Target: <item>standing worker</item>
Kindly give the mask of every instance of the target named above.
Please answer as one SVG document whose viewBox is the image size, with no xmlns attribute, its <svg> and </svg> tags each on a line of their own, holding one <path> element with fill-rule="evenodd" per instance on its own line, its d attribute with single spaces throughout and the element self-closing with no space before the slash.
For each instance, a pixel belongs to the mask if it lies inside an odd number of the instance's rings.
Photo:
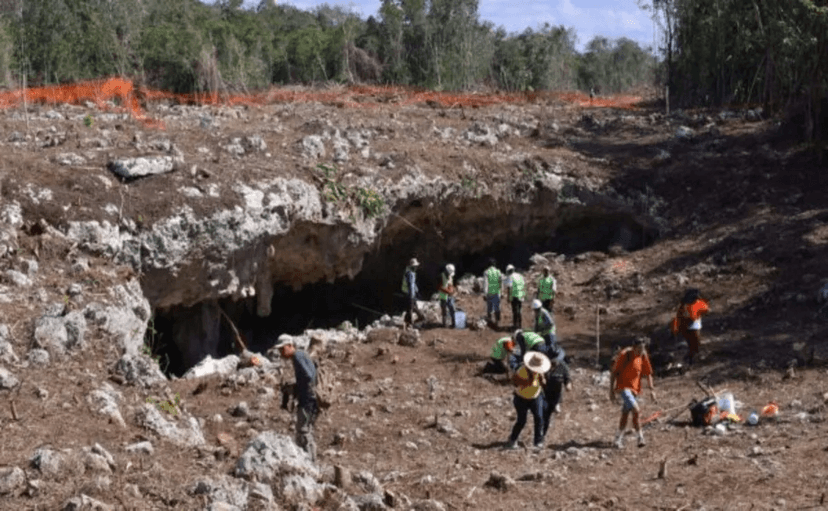
<svg viewBox="0 0 828 511">
<path fill-rule="evenodd" d="M 313 435 L 313 428 L 319 409 L 314 389 L 316 382 L 317 371 L 315 365 L 306 352 L 296 349 L 292 339 L 288 338 L 280 341 L 275 347 L 279 350 L 281 358 L 292 360 L 296 380 L 294 390 L 297 399 L 296 418 L 296 442 L 298 446 L 307 452 L 312 461 L 316 462 L 316 447 Z"/>
<path fill-rule="evenodd" d="M 551 366 L 545 377 L 546 382 L 544 386 L 544 423 L 543 436 L 546 438 L 547 433 L 553 421 L 552 416 L 553 413 L 559 414 L 561 410 L 560 406 L 563 390 L 572 391 L 572 385 L 569 368 L 556 348 L 552 347 L 547 353 Z"/>
<path fill-rule="evenodd" d="M 543 411 L 544 401 L 542 391 L 542 380 L 541 375 L 547 372 L 550 368 L 550 361 L 544 354 L 532 350 L 524 355 L 522 364 L 513 376 L 515 387 L 513 402 L 517 413 L 516 421 L 513 427 L 505 449 L 516 449 L 518 437 L 526 423 L 528 412 L 532 412 L 534 420 L 534 447 L 538 449 L 542 448 L 544 436 Z"/>
<path fill-rule="evenodd" d="M 452 264 L 447 264 L 443 272 L 441 272 L 441 285 L 439 289 L 438 299 L 440 303 L 442 319 L 442 324 L 443 328 L 447 328 L 447 314 L 449 314 L 451 319 L 451 328 L 456 328 L 455 290 L 454 282 L 455 268 Z"/>
<path fill-rule="evenodd" d="M 702 326 L 701 317 L 709 312 L 709 307 L 706 301 L 700 298 L 700 290 L 693 288 L 688 288 L 677 309 L 676 315 L 671 324 L 671 330 L 674 335 L 681 334 L 687 342 L 688 346 L 688 365 L 692 365 L 694 361 L 695 356 L 699 353 L 701 340 L 700 334 Z"/>
<path fill-rule="evenodd" d="M 643 447 L 645 443 L 640 423 L 640 409 L 636 399 L 641 390 L 641 377 L 646 375 L 653 401 L 656 401 L 652 375 L 652 367 L 646 351 L 647 338 L 638 338 L 633 346 L 621 350 L 616 357 L 612 367 L 610 381 L 610 398 L 612 402 L 616 403 L 616 394 L 620 394 L 623 401 L 621 418 L 615 440 L 615 447 L 623 448 L 623 439 L 629 414 L 632 412 L 632 424 L 638 435 L 638 446 Z"/>
<path fill-rule="evenodd" d="M 484 273 L 483 291 L 487 306 L 487 321 L 497 329 L 501 318 L 500 303 L 502 284 L 502 275 L 500 271 L 496 266 L 496 259 L 490 258 L 490 267 L 486 269 Z M 495 319 L 493 323 L 492 318 L 493 313 Z"/>
<path fill-rule="evenodd" d="M 407 299 L 407 311 L 404 317 L 404 326 L 413 326 L 414 320 L 413 316 L 416 312 L 419 321 L 423 321 L 424 317 L 418 305 L 417 300 L 418 288 L 416 282 L 416 271 L 419 266 L 419 262 L 416 258 L 412 258 L 406 268 L 402 281 L 402 291 Z"/>
<path fill-rule="evenodd" d="M 554 306 L 554 301 L 557 290 L 557 285 L 555 277 L 551 275 L 550 268 L 546 265 L 542 271 L 542 277 L 539 278 L 537 285 L 536 298 L 541 301 L 543 308 L 551 312 Z"/>
<path fill-rule="evenodd" d="M 513 329 L 520 329 L 522 321 L 522 303 L 525 297 L 526 292 L 525 287 L 525 282 L 523 276 L 516 272 L 514 266 L 510 264 L 506 268 L 507 280 L 506 278 L 507 296 L 510 301 L 512 307 Z"/>
</svg>

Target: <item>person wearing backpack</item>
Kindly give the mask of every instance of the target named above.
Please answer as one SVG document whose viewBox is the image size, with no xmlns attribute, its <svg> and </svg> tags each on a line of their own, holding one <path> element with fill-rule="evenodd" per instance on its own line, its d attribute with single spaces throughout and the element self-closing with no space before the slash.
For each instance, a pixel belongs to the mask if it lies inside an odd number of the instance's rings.
<svg viewBox="0 0 828 511">
<path fill-rule="evenodd" d="M 632 346 L 620 351 L 613 362 L 610 378 L 610 400 L 615 404 L 617 395 L 621 395 L 623 403 L 619 426 L 614 443 L 617 448 L 622 448 L 628 417 L 632 412 L 632 424 L 638 436 L 638 447 L 646 445 L 640 423 L 640 408 L 635 398 L 641 393 L 641 377 L 646 376 L 654 403 L 656 399 L 652 375 L 652 367 L 646 350 L 647 338 L 639 337 Z"/>
<path fill-rule="evenodd" d="M 692 365 L 697 354 L 699 353 L 701 341 L 700 335 L 702 324 L 701 318 L 709 312 L 709 307 L 707 302 L 700 298 L 700 291 L 694 288 L 690 288 L 686 290 L 681 302 L 677 308 L 676 314 L 671 324 L 671 331 L 674 336 L 681 333 L 688 345 L 688 353 L 687 357 L 688 365 Z"/>
<path fill-rule="evenodd" d="M 292 361 L 295 377 L 294 393 L 297 400 L 296 413 L 296 442 L 298 446 L 307 452 L 312 461 L 316 462 L 316 446 L 313 435 L 313 429 L 319 410 L 315 389 L 317 374 L 316 366 L 307 353 L 301 350 L 297 350 L 291 338 L 284 338 L 275 346 L 279 351 L 281 358 Z"/>
</svg>

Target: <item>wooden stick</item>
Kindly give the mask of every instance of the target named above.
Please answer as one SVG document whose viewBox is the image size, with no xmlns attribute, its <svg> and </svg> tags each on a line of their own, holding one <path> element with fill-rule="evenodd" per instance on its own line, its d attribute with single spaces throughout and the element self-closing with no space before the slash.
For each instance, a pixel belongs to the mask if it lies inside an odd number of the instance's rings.
<svg viewBox="0 0 828 511">
<path fill-rule="evenodd" d="M 235 336 L 236 346 L 240 353 L 246 352 L 247 347 L 239 332 L 233 322 L 221 308 L 219 307 L 220 314 L 226 319 L 230 326 Z"/>
<path fill-rule="evenodd" d="M 596 366 L 600 366 L 600 306 L 596 305 Z"/>
<path fill-rule="evenodd" d="M 10 405 L 12 416 L 15 421 L 19 420 L 19 417 L 17 413 L 14 400 L 10 400 Z"/>
</svg>

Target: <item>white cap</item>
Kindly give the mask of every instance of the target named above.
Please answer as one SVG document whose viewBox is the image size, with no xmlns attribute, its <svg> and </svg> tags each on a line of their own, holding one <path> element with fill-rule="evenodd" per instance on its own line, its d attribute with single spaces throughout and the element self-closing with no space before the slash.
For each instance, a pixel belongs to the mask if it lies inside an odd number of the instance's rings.
<svg viewBox="0 0 828 511">
<path fill-rule="evenodd" d="M 449 274 L 453 274 L 455 273 L 455 269 L 454 265 L 450 264 L 447 264 L 446 266 L 446 270 Z"/>
<path fill-rule="evenodd" d="M 542 306 L 542 302 L 538 299 L 534 299 L 532 303 L 532 309 L 534 309 L 536 310 L 541 308 Z"/>
<path fill-rule="evenodd" d="M 409 262 L 409 266 L 412 267 L 417 267 L 421 264 L 419 262 L 416 258 L 412 258 Z"/>
<path fill-rule="evenodd" d="M 286 334 L 281 334 L 278 339 L 277 343 L 274 347 L 278 349 L 288 345 L 294 345 L 294 343 L 293 339 L 290 335 Z"/>
<path fill-rule="evenodd" d="M 509 264 L 510 265 L 507 265 L 505 270 L 507 273 L 515 270 L 515 267 L 513 265 Z"/>
</svg>

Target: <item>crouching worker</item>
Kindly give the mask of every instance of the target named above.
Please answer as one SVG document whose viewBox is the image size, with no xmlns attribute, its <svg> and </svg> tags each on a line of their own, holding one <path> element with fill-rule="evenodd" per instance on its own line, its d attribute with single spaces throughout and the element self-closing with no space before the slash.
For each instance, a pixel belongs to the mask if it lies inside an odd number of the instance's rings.
<svg viewBox="0 0 828 511">
<path fill-rule="evenodd" d="M 543 353 L 531 351 L 524 355 L 522 364 L 513 376 L 513 381 L 515 388 L 513 402 L 518 414 L 505 449 L 517 449 L 517 440 L 526 423 L 528 412 L 532 413 L 534 420 L 534 446 L 537 450 L 542 447 L 544 436 L 543 411 L 544 401 L 542 391 L 542 375 L 550 369 L 550 361 Z"/>
<path fill-rule="evenodd" d="M 646 376 L 653 400 L 656 401 L 652 375 L 652 367 L 646 351 L 647 338 L 638 338 L 633 346 L 621 350 L 616 357 L 611 370 L 610 385 L 610 400 L 615 403 L 617 394 L 621 395 L 623 401 L 622 410 L 618 431 L 614 442 L 616 447 L 622 448 L 628 417 L 631 412 L 633 426 L 637 433 L 639 447 L 645 446 L 645 442 L 640 423 L 640 409 L 636 399 L 641 390 L 641 377 Z"/>
<path fill-rule="evenodd" d="M 512 337 L 504 337 L 497 340 L 492 347 L 491 354 L 491 360 L 486 363 L 482 370 L 482 374 L 509 374 L 508 359 L 515 349 L 515 343 Z"/>
<path fill-rule="evenodd" d="M 307 452 L 312 461 L 316 461 L 316 447 L 313 435 L 313 428 L 319 409 L 314 389 L 316 378 L 316 367 L 306 352 L 296 349 L 292 340 L 286 339 L 279 342 L 276 346 L 283 359 L 292 361 L 296 379 L 294 391 L 297 403 L 296 410 L 296 442 L 298 446 Z"/>
<path fill-rule="evenodd" d="M 544 413 L 543 417 L 544 423 L 543 435 L 545 439 L 553 420 L 552 413 L 560 413 L 561 410 L 560 405 L 564 388 L 568 391 L 572 391 L 572 384 L 568 365 L 564 362 L 563 357 L 559 357 L 558 351 L 556 347 L 552 347 L 547 353 L 551 365 L 549 371 L 545 376 L 546 382 L 544 386 Z"/>
</svg>

